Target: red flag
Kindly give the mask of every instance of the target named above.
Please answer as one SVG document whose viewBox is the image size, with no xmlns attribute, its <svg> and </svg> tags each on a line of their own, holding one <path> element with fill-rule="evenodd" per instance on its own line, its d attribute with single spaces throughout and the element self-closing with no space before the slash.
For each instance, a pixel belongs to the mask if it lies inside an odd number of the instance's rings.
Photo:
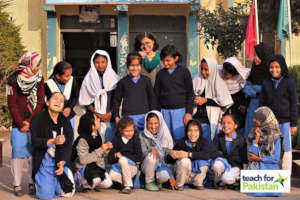
<svg viewBox="0 0 300 200">
<path fill-rule="evenodd" d="M 252 4 L 251 11 L 249 16 L 247 28 L 246 33 L 246 51 L 250 60 L 253 60 L 254 56 L 254 47 L 257 43 L 256 34 L 256 28 L 255 11 L 255 7 L 254 0 L 252 0 Z"/>
</svg>

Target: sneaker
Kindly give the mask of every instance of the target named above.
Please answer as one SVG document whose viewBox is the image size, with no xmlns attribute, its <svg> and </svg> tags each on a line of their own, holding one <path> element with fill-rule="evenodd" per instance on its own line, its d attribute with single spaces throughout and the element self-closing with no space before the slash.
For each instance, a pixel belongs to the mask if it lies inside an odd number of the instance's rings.
<svg viewBox="0 0 300 200">
<path fill-rule="evenodd" d="M 124 194 L 128 194 L 132 193 L 132 188 L 128 186 L 127 186 L 123 188 L 120 192 Z"/>
<path fill-rule="evenodd" d="M 204 190 L 205 189 L 204 186 L 195 186 L 195 189 L 200 190 Z"/>
<path fill-rule="evenodd" d="M 163 185 L 160 183 L 158 183 L 157 186 L 160 190 L 161 189 L 163 188 Z"/>
<path fill-rule="evenodd" d="M 149 183 L 147 183 L 145 187 L 146 190 L 155 192 L 160 190 L 160 188 L 153 182 Z"/>
<path fill-rule="evenodd" d="M 184 186 L 178 186 L 177 189 L 179 191 L 183 191 L 184 190 Z"/>
<path fill-rule="evenodd" d="M 19 186 L 14 186 L 14 195 L 18 197 L 20 197 L 24 195 L 24 194 L 21 187 Z"/>
<path fill-rule="evenodd" d="M 28 185 L 29 195 L 30 195 L 34 196 L 36 193 L 36 189 L 35 184 L 30 184 Z"/>
</svg>

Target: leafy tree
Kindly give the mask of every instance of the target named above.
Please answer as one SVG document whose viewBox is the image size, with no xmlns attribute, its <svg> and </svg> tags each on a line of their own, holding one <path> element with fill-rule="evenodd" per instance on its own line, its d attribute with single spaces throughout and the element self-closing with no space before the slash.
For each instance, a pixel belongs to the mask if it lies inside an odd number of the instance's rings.
<svg viewBox="0 0 300 200">
<path fill-rule="evenodd" d="M 201 39 L 203 39 L 205 44 L 209 50 L 210 46 L 214 49 L 216 47 L 218 54 L 224 58 L 237 55 L 245 38 L 246 30 L 246 23 L 244 22 L 246 13 L 247 13 L 250 3 L 237 3 L 232 7 L 225 9 L 222 3 L 217 4 L 217 6 L 215 10 L 210 11 L 206 9 L 199 7 L 199 3 L 195 0 L 192 1 L 193 9 L 192 14 L 194 15 L 200 24 L 199 34 Z"/>
<path fill-rule="evenodd" d="M 10 4 L 10 0 L 0 0 L 0 125 L 8 127 L 11 125 L 11 119 L 8 110 L 7 106 L 6 87 L 6 79 L 11 72 L 15 70 L 19 58 L 23 55 L 24 51 L 24 47 L 21 42 L 21 38 L 19 33 L 20 27 L 15 25 L 12 19 L 9 15 L 4 9 Z"/>
</svg>

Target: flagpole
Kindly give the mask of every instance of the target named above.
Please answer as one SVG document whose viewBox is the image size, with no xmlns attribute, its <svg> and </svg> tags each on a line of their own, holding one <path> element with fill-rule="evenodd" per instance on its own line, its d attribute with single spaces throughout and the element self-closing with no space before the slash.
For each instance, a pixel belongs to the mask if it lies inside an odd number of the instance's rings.
<svg viewBox="0 0 300 200">
<path fill-rule="evenodd" d="M 292 65 L 292 34 L 291 19 L 291 13 L 290 0 L 286 0 L 287 2 L 288 12 L 288 16 L 289 32 L 289 42 L 290 58 L 290 68 Z"/>
<path fill-rule="evenodd" d="M 259 44 L 259 40 L 260 42 L 259 37 L 259 30 L 258 15 L 257 0 L 253 0 L 255 1 L 255 15 L 256 29 L 256 34 L 257 44 Z"/>
</svg>

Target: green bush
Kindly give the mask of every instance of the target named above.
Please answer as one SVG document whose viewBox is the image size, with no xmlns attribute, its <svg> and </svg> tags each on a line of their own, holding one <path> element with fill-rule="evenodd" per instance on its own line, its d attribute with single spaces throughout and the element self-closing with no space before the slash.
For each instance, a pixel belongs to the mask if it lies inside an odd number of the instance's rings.
<svg viewBox="0 0 300 200">
<path fill-rule="evenodd" d="M 3 10 L 9 5 L 10 1 L 6 0 L 0 0 L 0 126 L 10 127 L 11 123 L 11 118 L 7 108 L 6 85 L 6 79 L 11 72 L 13 72 L 17 65 L 19 58 L 23 55 L 24 51 L 24 47 L 21 42 L 21 38 L 19 33 L 20 27 L 16 26 L 13 21 L 9 14 Z"/>
<path fill-rule="evenodd" d="M 299 105 L 300 99 L 300 65 L 296 65 L 294 66 L 289 68 L 289 76 L 295 81 L 296 85 L 297 94 L 298 100 L 298 108 L 300 108 L 300 103 Z M 299 113 L 300 115 L 300 112 Z"/>
</svg>

